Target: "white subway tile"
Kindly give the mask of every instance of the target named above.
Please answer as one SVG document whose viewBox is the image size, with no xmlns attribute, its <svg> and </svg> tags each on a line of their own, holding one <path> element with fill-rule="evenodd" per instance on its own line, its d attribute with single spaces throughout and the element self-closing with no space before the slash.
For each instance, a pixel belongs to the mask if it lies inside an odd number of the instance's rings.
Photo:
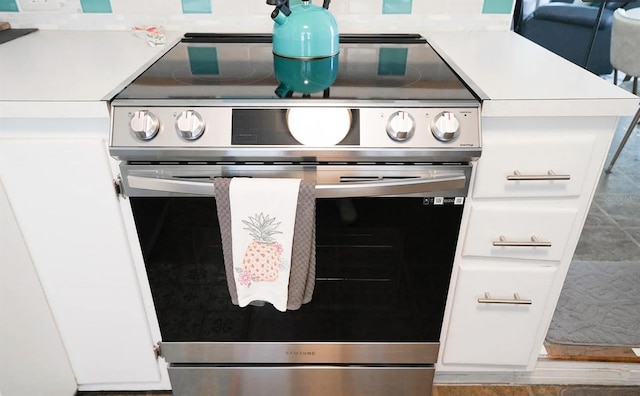
<svg viewBox="0 0 640 396">
<path fill-rule="evenodd" d="M 247 15 L 250 9 L 249 4 L 251 2 L 244 0 L 235 0 L 231 1 L 225 0 L 212 0 L 212 11 L 213 15 L 229 15 L 236 16 Z M 266 1 L 261 2 L 263 5 L 265 16 L 268 17 L 270 10 L 268 5 L 266 5 Z"/>
<path fill-rule="evenodd" d="M 349 1 L 349 14 L 372 14 L 377 15 L 382 13 L 383 0 L 368 0 L 364 1 Z"/>
<path fill-rule="evenodd" d="M 112 8 L 114 14 L 132 14 L 155 15 L 169 15 L 177 13 L 182 13 L 181 3 L 180 0 L 164 0 L 160 1 L 154 0 L 110 0 Z"/>
<path fill-rule="evenodd" d="M 6 20 L 16 27 L 35 27 L 51 29 L 91 30 L 100 29 L 128 29 L 132 26 L 146 24 L 162 25 L 168 30 L 194 31 L 245 32 L 270 32 L 273 24 L 269 16 L 273 7 L 266 4 L 266 0 L 212 0 L 212 14 L 182 14 L 181 0 L 111 0 L 112 14 L 82 14 L 80 0 L 60 0 L 60 10 L 56 12 L 36 12 L 0 13 L 0 19 Z M 435 30 L 508 30 L 511 25 L 511 15 L 500 14 L 490 15 L 482 15 L 483 0 L 413 0 L 412 15 L 382 15 L 383 0 L 332 0 L 329 10 L 337 17 L 340 33 L 424 32 Z M 314 4 L 320 5 L 323 0 L 313 0 Z"/>
</svg>

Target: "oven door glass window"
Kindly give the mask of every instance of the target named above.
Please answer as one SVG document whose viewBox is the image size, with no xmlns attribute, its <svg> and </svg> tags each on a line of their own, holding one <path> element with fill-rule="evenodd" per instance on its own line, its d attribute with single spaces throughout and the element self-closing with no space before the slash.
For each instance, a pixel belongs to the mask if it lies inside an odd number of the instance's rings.
<svg viewBox="0 0 640 396">
<path fill-rule="evenodd" d="M 438 342 L 462 212 L 463 205 L 433 205 L 433 199 L 408 198 L 317 199 L 316 258 L 316 282 L 312 301 L 295 311 L 279 312 L 269 304 L 241 308 L 232 304 L 229 296 L 214 198 L 160 198 L 132 197 L 131 201 L 163 342 L 292 342 Z"/>
</svg>

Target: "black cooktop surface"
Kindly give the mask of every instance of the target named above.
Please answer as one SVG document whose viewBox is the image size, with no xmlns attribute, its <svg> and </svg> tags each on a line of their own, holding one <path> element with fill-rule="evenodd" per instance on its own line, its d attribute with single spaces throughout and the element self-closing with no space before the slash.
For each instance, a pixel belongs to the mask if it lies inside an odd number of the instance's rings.
<svg viewBox="0 0 640 396">
<path fill-rule="evenodd" d="M 340 53 L 334 57 L 310 60 L 281 58 L 272 54 L 271 35 L 255 34 L 226 35 L 222 34 L 187 34 L 183 39 L 116 96 L 116 99 L 200 100 L 205 99 L 256 100 L 290 98 L 332 99 L 345 100 L 442 100 L 475 100 L 474 95 L 425 40 L 420 35 L 404 34 L 370 35 L 340 35 Z"/>
</svg>

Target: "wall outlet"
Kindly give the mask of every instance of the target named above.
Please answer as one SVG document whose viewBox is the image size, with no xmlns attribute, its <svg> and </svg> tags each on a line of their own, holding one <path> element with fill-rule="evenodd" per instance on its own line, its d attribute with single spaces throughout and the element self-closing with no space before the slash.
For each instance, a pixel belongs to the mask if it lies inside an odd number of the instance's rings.
<svg viewBox="0 0 640 396">
<path fill-rule="evenodd" d="M 56 10 L 60 9 L 60 5 L 58 0 L 18 0 L 20 7 L 21 11 L 45 11 Z"/>
</svg>

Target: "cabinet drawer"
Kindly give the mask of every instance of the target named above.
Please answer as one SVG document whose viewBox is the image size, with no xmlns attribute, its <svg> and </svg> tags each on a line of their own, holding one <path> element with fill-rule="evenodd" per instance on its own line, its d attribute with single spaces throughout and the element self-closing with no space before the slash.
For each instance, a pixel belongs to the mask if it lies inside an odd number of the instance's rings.
<svg viewBox="0 0 640 396">
<path fill-rule="evenodd" d="M 478 364 L 524 366 L 529 364 L 536 349 L 538 332 L 555 272 L 555 267 L 514 266 L 507 269 L 500 267 L 483 267 L 479 265 L 471 267 L 461 267 L 458 276 L 442 362 L 446 364 Z M 482 302 L 485 298 L 488 302 Z"/>
<path fill-rule="evenodd" d="M 547 208 L 540 205 L 530 205 L 518 204 L 506 205 L 474 203 L 471 208 L 470 219 L 463 248 L 463 256 L 478 256 L 560 261 L 568 239 L 572 231 L 577 213 L 577 208 Z"/>
<path fill-rule="evenodd" d="M 567 197 L 580 195 L 588 169 L 595 143 L 595 136 L 590 134 L 568 136 L 564 137 L 555 135 L 532 136 L 527 134 L 526 140 L 517 133 L 509 134 L 502 133 L 496 134 L 487 134 L 483 138 L 483 154 L 478 162 L 473 197 L 478 198 L 505 197 Z"/>
</svg>

